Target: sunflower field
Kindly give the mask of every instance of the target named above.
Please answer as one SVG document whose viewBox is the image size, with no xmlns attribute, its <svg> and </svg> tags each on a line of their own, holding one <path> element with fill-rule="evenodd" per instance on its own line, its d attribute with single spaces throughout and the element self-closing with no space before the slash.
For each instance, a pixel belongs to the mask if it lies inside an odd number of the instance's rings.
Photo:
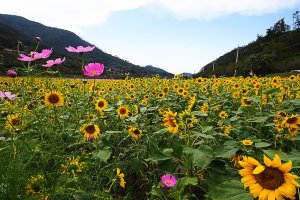
<svg viewBox="0 0 300 200">
<path fill-rule="evenodd" d="M 300 153 L 300 137 L 299 133 L 300 115 L 300 74 L 284 78 L 276 76 L 271 78 L 245 77 L 185 79 L 180 75 L 175 75 L 173 80 L 161 78 L 157 76 L 150 78 L 127 78 L 123 80 L 99 80 L 92 76 L 100 65 L 90 65 L 90 70 L 85 72 L 93 78 L 71 79 L 27 76 L 22 78 L 15 74 L 0 79 L 0 158 L 0 199 L 41 199 L 45 200 L 84 199 L 165 199 L 250 200 L 254 199 L 269 200 L 299 199 Z"/>
</svg>

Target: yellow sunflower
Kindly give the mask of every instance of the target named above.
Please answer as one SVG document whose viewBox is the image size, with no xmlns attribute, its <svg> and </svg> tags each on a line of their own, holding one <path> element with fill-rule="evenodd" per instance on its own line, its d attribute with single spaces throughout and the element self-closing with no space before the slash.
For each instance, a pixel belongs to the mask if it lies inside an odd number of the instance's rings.
<svg viewBox="0 0 300 200">
<path fill-rule="evenodd" d="M 247 99 L 248 98 L 243 97 L 241 101 L 242 106 L 251 106 L 252 105 L 252 101 Z"/>
<path fill-rule="evenodd" d="M 298 128 L 298 124 L 300 124 L 300 117 L 297 116 L 299 115 L 293 115 L 290 117 L 285 117 L 285 118 L 282 123 L 288 128 Z"/>
<path fill-rule="evenodd" d="M 228 115 L 225 111 L 221 111 L 219 114 L 219 117 L 223 119 L 224 119 L 228 117 Z"/>
<path fill-rule="evenodd" d="M 55 106 L 59 106 L 63 105 L 64 101 L 64 99 L 61 94 L 55 91 L 53 91 L 49 93 L 46 93 L 45 98 L 45 103 L 49 105 Z"/>
<path fill-rule="evenodd" d="M 89 123 L 90 124 L 83 124 L 80 129 L 84 134 L 84 138 L 91 140 L 95 139 L 96 138 L 97 138 L 100 133 L 100 129 L 99 129 L 98 125 L 93 124 Z"/>
<path fill-rule="evenodd" d="M 242 141 L 243 145 L 247 146 L 251 146 L 253 143 L 253 141 L 251 140 L 246 139 Z"/>
<path fill-rule="evenodd" d="M 178 129 L 179 127 L 175 118 L 177 114 L 176 111 L 174 114 L 173 112 L 169 110 L 170 111 L 166 111 L 164 117 L 164 121 L 166 121 L 162 124 L 169 129 L 167 130 L 172 133 L 178 133 Z"/>
<path fill-rule="evenodd" d="M 120 118 L 124 118 L 129 116 L 130 110 L 129 112 L 128 106 L 125 105 L 121 105 L 117 110 L 117 114 L 118 114 Z"/>
<path fill-rule="evenodd" d="M 243 160 L 238 163 L 244 168 L 239 170 L 239 174 L 243 177 L 241 180 L 245 188 L 249 186 L 250 192 L 254 198 L 258 198 L 261 200 L 275 199 L 279 200 L 283 200 L 286 198 L 293 200 L 295 200 L 296 188 L 300 186 L 295 180 L 300 178 L 294 174 L 288 173 L 292 168 L 292 160 L 284 164 L 281 163 L 281 158 L 276 154 L 273 160 L 270 159 L 266 156 L 264 156 L 264 165 L 262 165 L 255 159 L 251 157 L 244 157 Z"/>
<path fill-rule="evenodd" d="M 23 128 L 25 124 L 24 123 L 24 122 L 20 116 L 20 114 L 10 114 L 12 115 L 8 115 L 7 118 L 6 124 L 5 128 L 9 130 L 14 130 L 19 129 L 19 130 Z"/>
<path fill-rule="evenodd" d="M 207 113 L 209 109 L 209 107 L 207 103 L 203 103 L 203 104 L 200 109 L 201 111 L 202 112 Z"/>
<path fill-rule="evenodd" d="M 128 131 L 132 138 L 136 140 L 140 138 L 142 135 L 142 131 L 137 128 L 131 127 Z"/>
<path fill-rule="evenodd" d="M 118 167 L 117 169 L 117 176 L 119 180 L 119 185 L 123 188 L 125 188 L 125 184 L 126 184 L 124 177 L 125 176 L 124 173 L 120 173 L 121 171 Z"/>
<path fill-rule="evenodd" d="M 98 112 L 104 112 L 102 111 L 108 108 L 108 104 L 106 100 L 102 98 L 101 98 L 99 99 L 98 99 L 95 105 L 96 110 L 100 111 Z"/>
</svg>

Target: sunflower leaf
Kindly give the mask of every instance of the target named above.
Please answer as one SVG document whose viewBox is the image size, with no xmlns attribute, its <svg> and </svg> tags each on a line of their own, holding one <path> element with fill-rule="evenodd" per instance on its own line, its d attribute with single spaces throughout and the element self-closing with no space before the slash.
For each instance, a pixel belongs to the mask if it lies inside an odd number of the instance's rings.
<svg viewBox="0 0 300 200">
<path fill-rule="evenodd" d="M 242 200 L 240 199 L 247 200 L 253 200 L 253 198 L 250 194 L 250 193 L 245 190 L 241 181 L 237 180 L 228 180 L 217 185 L 211 190 L 207 193 L 207 195 L 210 199 L 215 200 L 225 200 L 223 199 L 230 200 Z"/>
<path fill-rule="evenodd" d="M 110 157 L 112 153 L 112 152 L 109 148 L 105 148 L 107 149 L 97 151 L 93 154 L 92 158 L 95 158 L 93 159 L 98 160 L 102 162 L 106 163 L 107 161 Z"/>
</svg>

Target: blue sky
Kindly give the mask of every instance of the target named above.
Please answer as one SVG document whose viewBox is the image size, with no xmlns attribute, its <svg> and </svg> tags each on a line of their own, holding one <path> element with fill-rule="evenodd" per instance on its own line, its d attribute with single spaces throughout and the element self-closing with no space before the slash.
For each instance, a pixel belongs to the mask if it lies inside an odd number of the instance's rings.
<svg viewBox="0 0 300 200">
<path fill-rule="evenodd" d="M 204 1 L 188 0 L 184 1 L 174 0 L 112 0 L 108 1 L 100 0 L 90 0 L 83 4 L 76 0 L 73 0 L 74 4 L 70 5 L 67 1 L 53 1 L 44 3 L 49 9 L 57 12 L 46 14 L 40 9 L 35 9 L 38 1 L 30 0 L 24 1 L 16 0 L 1 4 L 0 13 L 19 15 L 46 25 L 70 30 L 76 33 L 89 42 L 106 52 L 140 66 L 151 65 L 158 67 L 172 73 L 178 73 L 187 72 L 191 73 L 198 72 L 202 67 L 236 47 L 245 45 L 255 40 L 257 34 L 264 35 L 267 29 L 283 17 L 288 24 L 292 24 L 292 15 L 295 11 L 300 10 L 300 0 L 260 0 L 246 0 L 242 1 L 232 0 L 218 0 Z"/>
</svg>

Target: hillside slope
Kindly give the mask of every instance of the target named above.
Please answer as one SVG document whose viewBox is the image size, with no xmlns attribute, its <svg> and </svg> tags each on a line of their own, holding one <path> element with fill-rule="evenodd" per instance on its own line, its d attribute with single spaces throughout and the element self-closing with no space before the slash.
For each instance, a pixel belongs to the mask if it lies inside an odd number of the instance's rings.
<svg viewBox="0 0 300 200">
<path fill-rule="evenodd" d="M 199 72 L 194 76 L 209 76 L 213 75 L 220 76 L 224 75 L 227 76 L 233 76 L 236 69 L 236 75 L 240 75 L 247 76 L 251 70 L 258 75 L 266 75 L 272 73 L 276 73 L 289 72 L 292 70 L 300 70 L 300 29 L 274 34 L 270 35 L 262 36 L 257 37 L 256 41 L 252 42 L 247 45 L 238 48 L 238 61 L 236 64 L 237 53 L 237 49 L 233 49 L 233 50 L 225 54 L 214 61 L 208 64 Z"/>
<path fill-rule="evenodd" d="M 37 36 L 41 38 L 41 41 L 43 45 L 54 50 L 58 56 L 70 58 L 65 64 L 64 63 L 65 67 L 62 73 L 69 74 L 81 74 L 80 68 L 81 69 L 79 57 L 80 56 L 67 52 L 64 47 L 71 46 L 93 46 L 72 32 L 65 30 L 46 26 L 42 24 L 28 20 L 25 18 L 18 16 L 0 14 L 0 23 L 9 27 L 15 30 L 15 32 L 11 34 L 9 40 L 17 39 L 23 42 L 22 39 L 25 35 L 29 36 L 25 39 L 32 38 Z M 84 56 L 87 62 L 99 62 L 104 63 L 107 69 L 111 70 L 110 75 L 114 77 L 120 77 L 126 73 L 129 73 L 133 76 L 138 76 L 153 75 L 158 71 L 138 66 L 121 59 L 104 52 L 100 48 L 95 48 L 93 51 L 86 54 Z M 164 78 L 165 76 L 172 77 L 172 74 L 165 71 L 161 74 Z M 19 37 L 16 31 L 22 33 L 22 37 Z"/>
</svg>

